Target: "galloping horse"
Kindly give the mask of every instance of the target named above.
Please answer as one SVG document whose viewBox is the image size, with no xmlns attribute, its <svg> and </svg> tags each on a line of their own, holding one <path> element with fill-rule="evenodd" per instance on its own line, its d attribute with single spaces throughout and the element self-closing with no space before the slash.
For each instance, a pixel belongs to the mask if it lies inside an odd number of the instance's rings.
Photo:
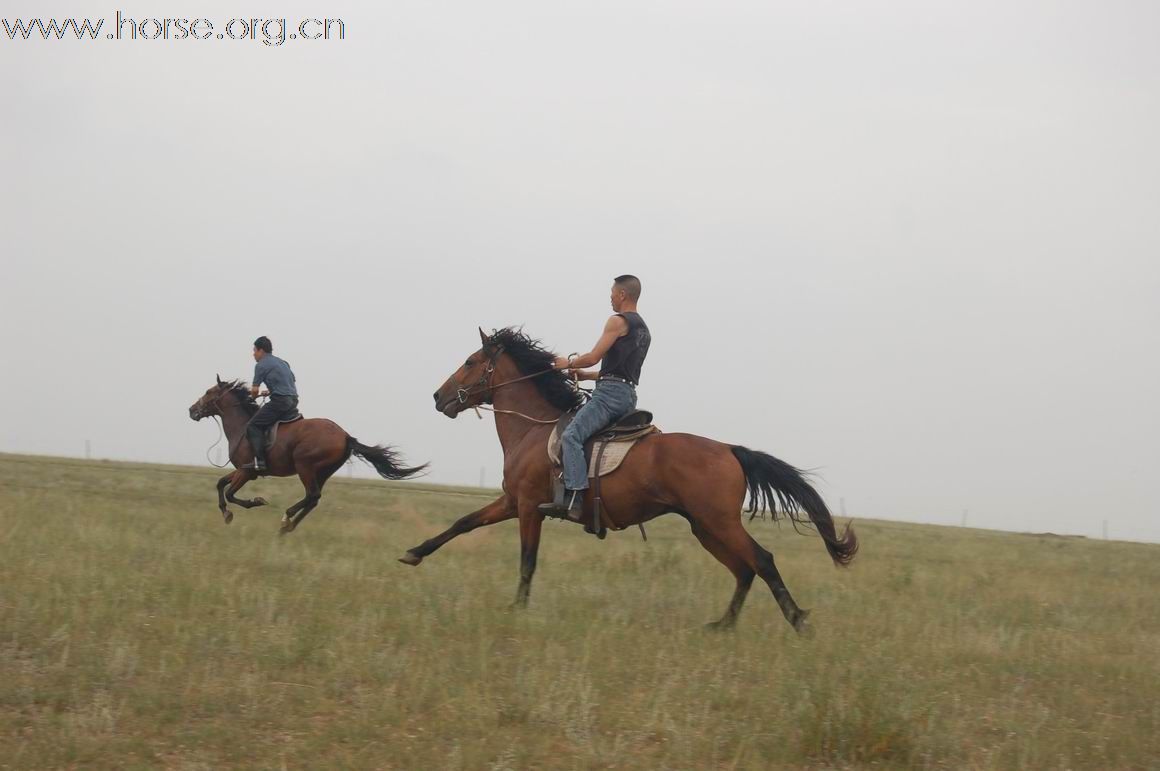
<svg viewBox="0 0 1160 771">
<path fill-rule="evenodd" d="M 301 419 L 278 426 L 277 441 L 267 450 L 268 475 L 282 477 L 298 474 L 306 493 L 304 498 L 287 509 L 282 519 L 281 534 L 292 532 L 319 502 L 323 485 L 354 454 L 369 462 L 383 478 L 393 480 L 406 479 L 424 470 L 427 464 L 410 468 L 401 466 L 398 455 L 389 447 L 363 445 L 329 419 Z M 263 498 L 239 499 L 234 497 L 241 487 L 258 475 L 254 470 L 239 468 L 252 459 L 252 451 L 245 439 L 245 426 L 259 408 L 245 383 L 240 381 L 223 382 L 219 376 L 216 384 L 188 409 L 194 422 L 213 415 L 220 416 L 229 445 L 229 458 L 236 470 L 222 477 L 217 484 L 219 507 L 226 525 L 232 521 L 234 515 L 226 506 L 226 500 L 247 509 L 268 504 Z"/>
<path fill-rule="evenodd" d="M 747 491 L 752 512 L 769 509 L 776 519 L 778 505 L 794 524 L 813 524 L 835 564 L 846 566 L 857 553 L 858 539 L 848 525 L 840 536 L 822 498 L 795 468 L 767 454 L 687 434 L 658 433 L 641 439 L 616 472 L 602 480 L 602 507 L 616 530 L 674 511 L 687 519 L 700 544 L 733 573 L 737 587 L 724 617 L 708 626 L 726 630 L 734 625 L 756 574 L 766 582 L 786 619 L 800 633 L 807 631 L 807 612 L 796 605 L 775 566 L 773 556 L 750 536 L 740 521 Z M 448 530 L 408 551 L 399 561 L 415 566 L 454 537 L 486 525 L 518 517 L 521 541 L 521 574 L 515 605 L 526 605 L 535 568 L 543 518 L 536 506 L 551 499 L 552 470 L 545 447 L 554 422 L 566 411 L 578 406 L 582 397 L 568 376 L 552 367 L 555 355 L 518 330 L 507 328 L 488 335 L 480 330 L 482 345 L 434 392 L 435 409 L 452 418 L 467 409 L 489 402 L 494 409 L 497 433 L 504 452 L 503 495 L 488 505 L 459 519 Z M 585 508 L 591 514 L 592 492 L 586 493 Z"/>
</svg>

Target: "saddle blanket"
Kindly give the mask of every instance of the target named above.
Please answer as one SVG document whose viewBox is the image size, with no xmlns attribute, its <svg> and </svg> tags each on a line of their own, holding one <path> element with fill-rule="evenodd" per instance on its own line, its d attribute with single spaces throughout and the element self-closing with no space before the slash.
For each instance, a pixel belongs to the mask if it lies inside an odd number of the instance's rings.
<svg viewBox="0 0 1160 771">
<path fill-rule="evenodd" d="M 629 434 L 618 434 L 611 437 L 605 433 L 607 429 L 602 430 L 586 443 L 586 454 L 589 458 L 589 478 L 602 477 L 612 473 L 617 469 L 634 446 L 645 437 L 654 433 L 660 433 L 660 429 L 651 424 Z M 557 466 L 562 466 L 562 453 L 561 426 L 559 422 L 554 428 L 548 440 L 547 452 L 552 463 Z M 599 452 L 599 443 L 606 443 L 603 453 Z M 599 458 L 599 469 L 596 465 Z"/>
</svg>

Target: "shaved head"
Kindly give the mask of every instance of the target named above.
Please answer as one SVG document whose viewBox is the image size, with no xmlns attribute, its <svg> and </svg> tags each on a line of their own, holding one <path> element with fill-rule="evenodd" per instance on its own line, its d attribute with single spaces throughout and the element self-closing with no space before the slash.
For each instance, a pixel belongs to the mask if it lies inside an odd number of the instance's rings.
<svg viewBox="0 0 1160 771">
<path fill-rule="evenodd" d="M 625 292 L 628 298 L 635 302 L 639 299 L 641 292 L 641 282 L 636 276 L 629 274 L 625 274 L 614 279 L 614 284 Z"/>
</svg>

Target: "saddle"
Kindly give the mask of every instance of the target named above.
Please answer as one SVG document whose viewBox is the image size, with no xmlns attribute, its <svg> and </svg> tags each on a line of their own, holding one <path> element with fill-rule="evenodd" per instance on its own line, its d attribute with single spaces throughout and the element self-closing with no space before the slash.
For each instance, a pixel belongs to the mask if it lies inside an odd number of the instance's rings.
<svg viewBox="0 0 1160 771">
<path fill-rule="evenodd" d="M 294 414 L 282 418 L 267 430 L 265 440 L 265 446 L 268 450 L 273 447 L 276 440 L 279 426 L 285 424 L 296 422 L 303 419 L 303 415 L 295 409 Z"/>
<path fill-rule="evenodd" d="M 645 410 L 635 410 L 612 424 L 598 431 L 585 443 L 585 456 L 588 461 L 590 479 L 606 476 L 617 469 L 634 445 L 642 438 L 660 430 L 652 423 L 654 414 Z M 565 413 L 559 418 L 549 439 L 547 451 L 550 459 L 555 466 L 562 466 L 562 434 L 575 416 L 575 411 Z"/>
<path fill-rule="evenodd" d="M 588 462 L 588 476 L 592 481 L 593 509 L 591 522 L 585 524 L 585 530 L 596 535 L 601 539 L 605 538 L 608 529 L 623 530 L 605 515 L 602 505 L 600 478 L 615 472 L 636 444 L 649 435 L 661 431 L 652 423 L 654 414 L 645 410 L 636 410 L 598 431 L 585 444 L 585 456 Z M 573 411 L 564 414 L 559 418 L 549 438 L 547 450 L 549 458 L 557 470 L 562 466 L 562 434 L 575 415 Z M 643 526 L 639 525 L 642 537 L 647 540 Z"/>
</svg>

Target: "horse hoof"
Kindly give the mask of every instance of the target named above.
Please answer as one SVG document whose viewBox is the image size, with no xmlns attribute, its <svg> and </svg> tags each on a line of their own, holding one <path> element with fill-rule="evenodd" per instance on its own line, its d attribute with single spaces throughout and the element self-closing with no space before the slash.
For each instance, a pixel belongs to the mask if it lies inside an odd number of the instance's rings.
<svg viewBox="0 0 1160 771">
<path fill-rule="evenodd" d="M 251 503 L 255 506 L 263 506 L 268 504 L 267 500 L 261 497 L 255 497 Z"/>
<path fill-rule="evenodd" d="M 733 623 L 722 620 L 717 620 L 719 621 L 710 622 L 704 625 L 704 629 L 707 631 L 716 632 L 726 632 L 731 631 L 734 627 Z"/>
<path fill-rule="evenodd" d="M 405 555 L 397 560 L 401 563 L 412 566 L 418 566 L 424 558 L 412 552 L 408 551 Z"/>
<path fill-rule="evenodd" d="M 287 522 L 280 527 L 279 534 L 283 536 L 288 534 L 294 531 L 296 526 L 293 522 Z"/>
<path fill-rule="evenodd" d="M 802 611 L 795 624 L 794 627 L 798 635 L 804 639 L 810 640 L 814 639 L 816 633 L 813 625 L 808 622 L 809 611 Z"/>
<path fill-rule="evenodd" d="M 234 516 L 232 512 L 228 510 L 223 513 L 223 519 L 225 524 L 230 524 L 233 520 Z"/>
</svg>

